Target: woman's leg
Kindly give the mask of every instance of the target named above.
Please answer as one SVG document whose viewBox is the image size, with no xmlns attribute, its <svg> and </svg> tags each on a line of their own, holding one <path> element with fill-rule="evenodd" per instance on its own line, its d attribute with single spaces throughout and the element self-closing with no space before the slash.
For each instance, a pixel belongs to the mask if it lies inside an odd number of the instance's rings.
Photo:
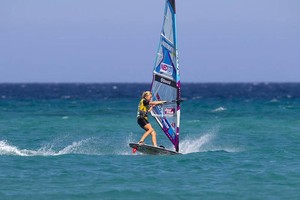
<svg viewBox="0 0 300 200">
<path fill-rule="evenodd" d="M 154 147 L 158 147 L 157 146 L 156 131 L 155 133 L 154 128 L 152 132 L 151 131 L 152 138 L 152 142 Z"/>
<path fill-rule="evenodd" d="M 149 123 L 144 126 L 145 130 L 147 130 L 143 135 L 141 139 L 140 138 L 140 142 L 144 142 L 144 141 L 148 136 L 150 133 L 152 136 L 152 140 L 153 146 L 157 147 L 156 136 L 156 134 L 150 123 Z"/>
</svg>

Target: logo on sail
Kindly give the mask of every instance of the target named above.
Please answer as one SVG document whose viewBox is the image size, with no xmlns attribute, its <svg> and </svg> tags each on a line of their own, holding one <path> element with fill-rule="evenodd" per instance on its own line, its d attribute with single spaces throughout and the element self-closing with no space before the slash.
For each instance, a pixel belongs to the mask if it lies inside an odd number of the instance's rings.
<svg viewBox="0 0 300 200">
<path fill-rule="evenodd" d="M 173 108 L 165 108 L 164 113 L 168 115 L 173 115 L 175 113 L 175 109 Z"/>
<path fill-rule="evenodd" d="M 161 73 L 166 74 L 170 76 L 174 75 L 173 74 L 173 66 L 169 65 L 165 63 L 161 63 L 160 67 L 160 71 Z"/>
<path fill-rule="evenodd" d="M 171 85 L 172 82 L 163 78 L 160 79 L 161 82 L 166 84 Z"/>
</svg>

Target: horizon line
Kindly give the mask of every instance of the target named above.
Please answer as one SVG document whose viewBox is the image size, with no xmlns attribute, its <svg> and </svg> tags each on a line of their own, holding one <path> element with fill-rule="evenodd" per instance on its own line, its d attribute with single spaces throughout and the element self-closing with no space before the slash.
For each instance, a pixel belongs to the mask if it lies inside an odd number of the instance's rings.
<svg viewBox="0 0 300 200">
<path fill-rule="evenodd" d="M 179 83 L 184 84 L 300 84 L 300 81 L 296 82 L 297 81 L 250 81 L 238 82 L 240 81 L 234 82 L 235 81 L 229 82 L 226 81 L 222 82 L 215 81 L 203 82 L 182 82 L 182 81 Z M 54 82 L 56 81 L 50 82 L 36 82 L 32 81 L 34 82 L 0 82 L 0 84 L 152 84 L 148 82 L 80 82 L 82 81 L 74 82 Z"/>
</svg>

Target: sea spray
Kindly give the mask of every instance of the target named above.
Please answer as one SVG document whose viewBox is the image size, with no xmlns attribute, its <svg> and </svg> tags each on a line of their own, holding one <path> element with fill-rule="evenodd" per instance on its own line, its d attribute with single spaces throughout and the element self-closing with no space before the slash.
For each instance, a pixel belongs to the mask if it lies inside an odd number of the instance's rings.
<svg viewBox="0 0 300 200">
<path fill-rule="evenodd" d="M 28 154 L 24 153 L 29 150 L 20 150 L 15 146 L 9 145 L 7 141 L 0 141 L 0 155 L 12 155 L 25 156 Z"/>
<path fill-rule="evenodd" d="M 77 142 L 72 142 L 72 144 L 68 145 L 62 149 L 60 150 L 54 150 L 54 148 L 55 144 L 51 143 L 45 145 L 37 150 L 19 149 L 18 147 L 11 145 L 6 141 L 0 141 L 0 155 L 5 155 L 26 156 L 56 156 L 68 154 L 86 154 L 90 155 L 97 154 L 93 149 L 94 148 L 88 148 L 90 147 L 89 143 L 92 139 L 84 139 Z"/>
<path fill-rule="evenodd" d="M 214 134 L 210 133 L 208 133 L 195 138 L 191 138 L 185 139 L 182 140 L 180 145 L 181 151 L 184 154 L 207 151 L 209 149 L 205 149 L 205 146 L 207 146 L 207 144 L 211 143 L 215 136 Z"/>
</svg>

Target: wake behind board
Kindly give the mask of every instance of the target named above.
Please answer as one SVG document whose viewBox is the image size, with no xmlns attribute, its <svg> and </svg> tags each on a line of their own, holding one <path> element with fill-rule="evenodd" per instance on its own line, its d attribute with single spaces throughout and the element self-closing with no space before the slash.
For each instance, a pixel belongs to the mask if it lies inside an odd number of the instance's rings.
<svg viewBox="0 0 300 200">
<path fill-rule="evenodd" d="M 144 154 L 155 155 L 175 155 L 182 154 L 175 151 L 165 149 L 160 147 L 156 147 L 144 144 L 141 145 L 136 143 L 129 143 L 129 146 L 134 149 L 135 149 L 140 152 Z"/>
</svg>

